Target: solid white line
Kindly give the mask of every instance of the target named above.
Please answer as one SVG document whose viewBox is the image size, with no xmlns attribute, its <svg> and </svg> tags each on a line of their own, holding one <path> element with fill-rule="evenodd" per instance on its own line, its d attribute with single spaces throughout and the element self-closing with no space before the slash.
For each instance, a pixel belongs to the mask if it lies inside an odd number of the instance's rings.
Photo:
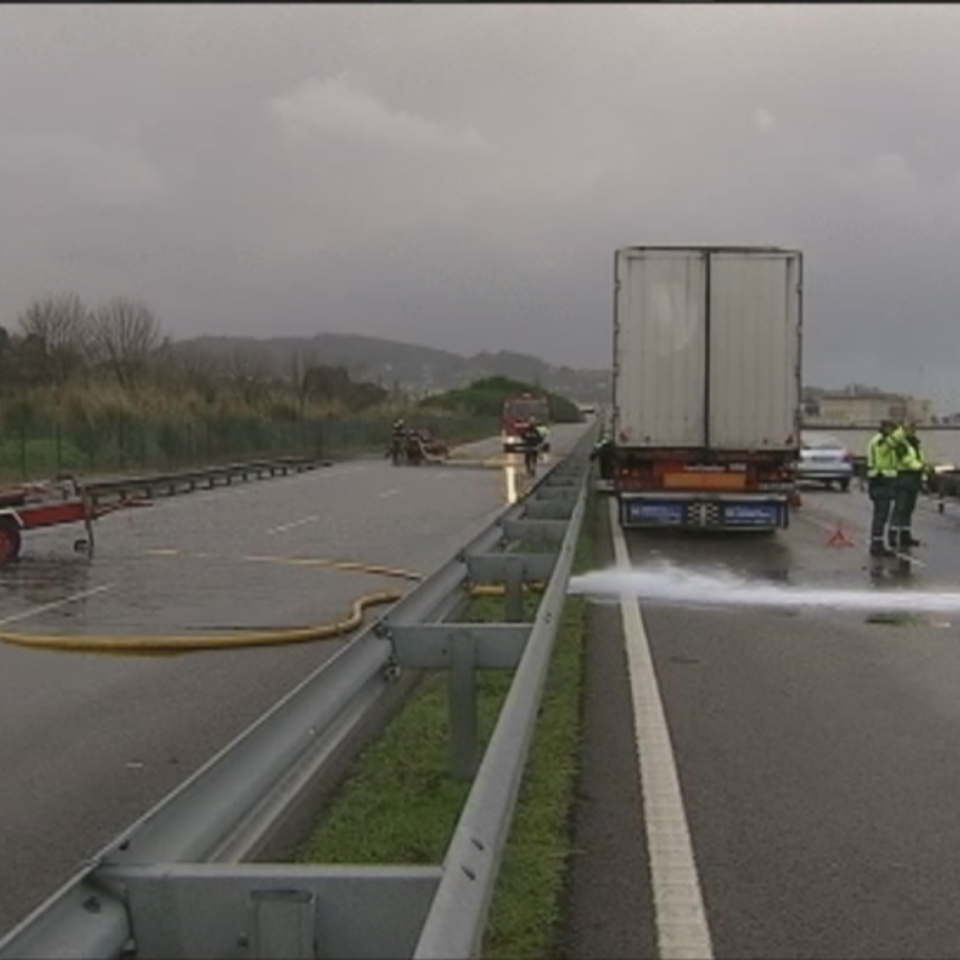
<svg viewBox="0 0 960 960">
<path fill-rule="evenodd" d="M 318 520 L 318 516 L 312 516 L 267 530 L 267 534 L 272 534 L 285 531 Z"/>
<path fill-rule="evenodd" d="M 711 960 L 713 952 L 676 766 L 652 657 L 637 598 L 623 594 L 620 599 L 631 689 L 659 950 L 660 960 Z M 616 500 L 611 500 L 610 509 L 613 543 L 617 567 L 628 568 L 632 565 L 619 521 Z"/>
<path fill-rule="evenodd" d="M 396 488 L 379 493 L 379 498 L 385 498 L 394 495 L 399 494 L 400 490 Z"/>
<path fill-rule="evenodd" d="M 73 594 L 60 600 L 32 608 L 24 612 L 0 619 L 0 625 L 16 622 L 81 599 L 103 592 L 112 588 L 115 585 L 111 583 Z"/>
</svg>

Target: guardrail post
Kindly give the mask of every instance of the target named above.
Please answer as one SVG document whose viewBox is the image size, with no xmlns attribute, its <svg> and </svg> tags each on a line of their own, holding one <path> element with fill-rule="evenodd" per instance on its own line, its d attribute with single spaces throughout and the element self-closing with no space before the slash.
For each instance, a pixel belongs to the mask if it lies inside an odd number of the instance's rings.
<svg viewBox="0 0 960 960">
<path fill-rule="evenodd" d="M 505 622 L 520 622 L 523 618 L 523 561 L 519 558 L 507 558 L 505 562 L 505 585 L 504 616 Z"/>
<path fill-rule="evenodd" d="M 452 640 L 449 680 L 452 762 L 451 772 L 454 778 L 461 781 L 468 781 L 475 775 L 478 755 L 478 716 L 475 661 L 476 655 L 474 640 L 470 635 L 459 635 Z"/>
</svg>

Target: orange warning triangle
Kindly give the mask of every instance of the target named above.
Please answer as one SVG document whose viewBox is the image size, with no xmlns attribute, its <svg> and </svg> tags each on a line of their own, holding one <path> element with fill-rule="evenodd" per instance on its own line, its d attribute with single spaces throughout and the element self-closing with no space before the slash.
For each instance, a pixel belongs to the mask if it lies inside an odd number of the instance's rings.
<svg viewBox="0 0 960 960">
<path fill-rule="evenodd" d="M 854 544 L 845 531 L 842 522 L 838 520 L 834 531 L 829 538 L 827 542 L 829 546 L 843 547 L 847 546 L 852 547 Z"/>
</svg>

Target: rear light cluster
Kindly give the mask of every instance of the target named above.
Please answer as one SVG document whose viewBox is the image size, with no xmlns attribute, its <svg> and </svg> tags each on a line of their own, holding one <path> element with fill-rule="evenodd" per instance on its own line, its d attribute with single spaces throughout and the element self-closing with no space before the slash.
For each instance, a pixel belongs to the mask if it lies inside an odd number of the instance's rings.
<svg viewBox="0 0 960 960">
<path fill-rule="evenodd" d="M 649 469 L 644 467 L 626 464 L 628 465 L 619 465 L 617 469 L 617 475 L 625 477 L 637 477 L 644 476 L 649 474 Z"/>
<path fill-rule="evenodd" d="M 758 471 L 757 476 L 758 480 L 765 481 L 777 481 L 786 482 L 792 480 L 795 475 L 795 465 L 791 464 L 771 469 Z"/>
</svg>

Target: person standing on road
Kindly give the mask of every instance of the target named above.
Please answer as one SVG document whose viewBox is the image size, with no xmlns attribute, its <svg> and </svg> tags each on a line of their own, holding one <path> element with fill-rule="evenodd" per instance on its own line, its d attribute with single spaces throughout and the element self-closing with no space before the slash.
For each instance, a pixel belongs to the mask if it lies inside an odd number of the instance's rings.
<svg viewBox="0 0 960 960">
<path fill-rule="evenodd" d="M 529 476 L 534 476 L 536 472 L 536 467 L 543 440 L 539 426 L 535 418 L 532 416 L 520 434 L 524 457 L 524 463 L 526 471 Z"/>
<path fill-rule="evenodd" d="M 866 453 L 866 470 L 868 481 L 868 493 L 873 505 L 869 551 L 872 556 L 890 556 L 894 553 L 886 544 L 887 529 L 893 507 L 898 466 L 898 459 L 892 436 L 897 427 L 894 421 L 888 419 L 881 422 L 879 431 L 868 441 Z"/>
<path fill-rule="evenodd" d="M 897 475 L 894 492 L 894 503 L 888 538 L 888 546 L 893 549 L 903 549 L 921 545 L 912 535 L 912 518 L 922 485 L 924 472 L 926 467 L 920 441 L 917 435 L 915 422 L 909 421 L 894 432 L 891 436 L 897 455 Z"/>
<path fill-rule="evenodd" d="M 540 435 L 540 449 L 546 453 L 549 449 L 550 444 L 549 437 L 549 428 L 544 424 L 537 424 L 537 428 Z"/>
<path fill-rule="evenodd" d="M 404 454 L 404 450 L 406 441 L 406 428 L 403 419 L 398 419 L 393 423 L 391 431 L 390 455 L 394 465 L 399 464 Z"/>
<path fill-rule="evenodd" d="M 612 437 L 605 431 L 595 445 L 590 455 L 590 459 L 598 461 L 600 479 L 606 481 L 612 479 L 615 449 Z"/>
</svg>

